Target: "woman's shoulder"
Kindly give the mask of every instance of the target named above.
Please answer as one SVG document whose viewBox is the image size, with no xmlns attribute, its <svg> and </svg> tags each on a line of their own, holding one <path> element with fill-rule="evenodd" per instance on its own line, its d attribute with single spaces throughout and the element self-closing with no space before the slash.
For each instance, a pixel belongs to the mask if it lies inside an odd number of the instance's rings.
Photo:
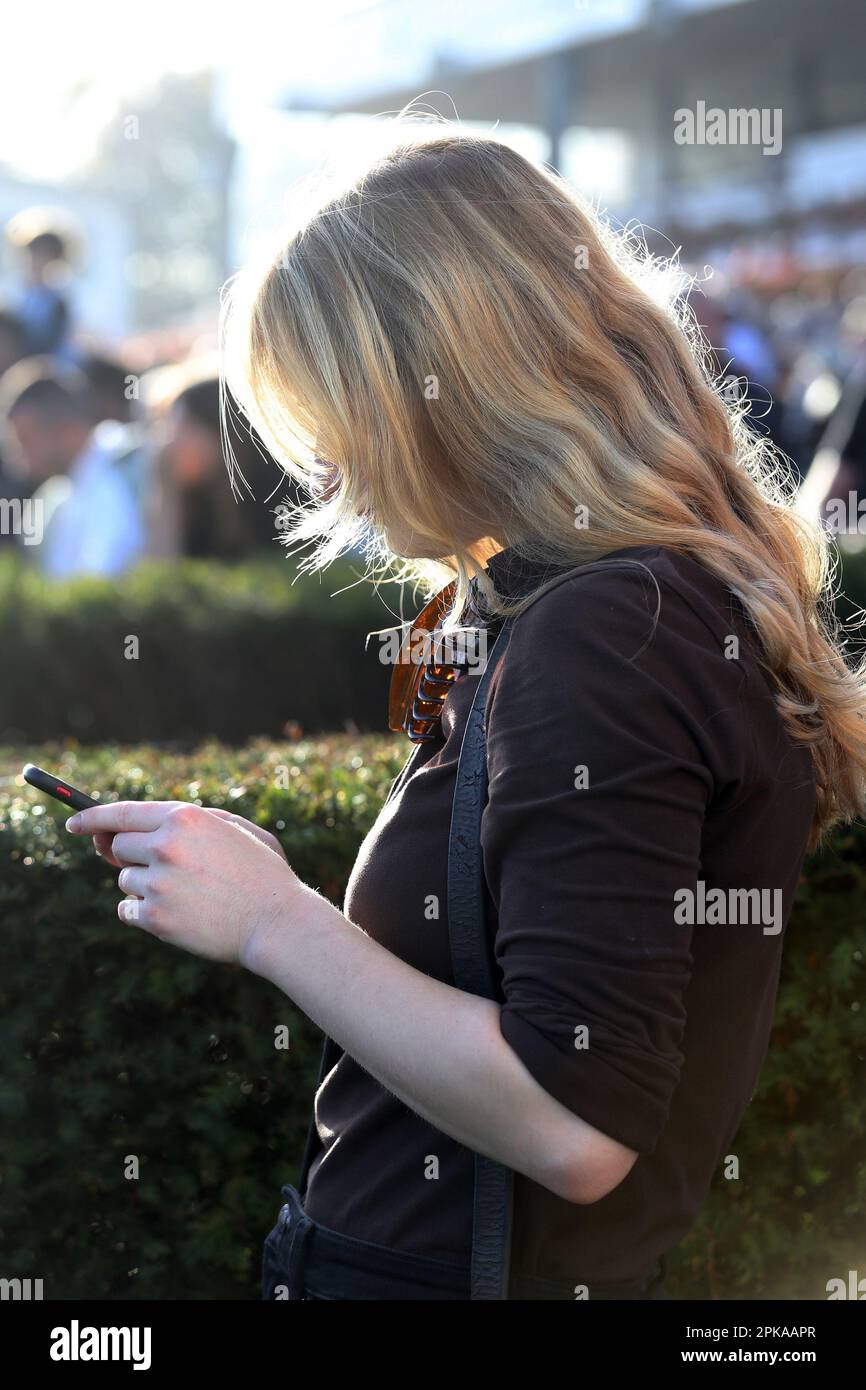
<svg viewBox="0 0 866 1390">
<path fill-rule="evenodd" d="M 643 759 L 656 770 L 672 763 L 725 784 L 742 783 L 751 759 L 753 700 L 764 706 L 764 693 L 751 678 L 751 660 L 726 609 L 725 585 L 697 563 L 661 546 L 641 546 L 611 553 L 590 564 L 560 573 L 515 617 L 507 645 L 492 674 L 487 726 L 493 764 L 524 755 L 530 738 L 554 760 L 575 741 L 595 762 Z"/>
<path fill-rule="evenodd" d="M 745 622 L 734 613 L 733 596 L 723 581 L 694 559 L 666 547 L 646 545 L 614 551 L 589 564 L 558 573 L 513 621 L 510 638 L 491 678 L 488 730 L 493 751 L 503 742 L 525 739 L 533 726 L 554 743 L 578 728 L 581 745 L 597 751 L 619 746 L 624 738 L 655 757 L 673 756 L 707 768 L 722 782 L 740 782 L 752 760 L 753 727 L 757 719 L 775 738 L 778 715 L 760 671 Z"/>
<path fill-rule="evenodd" d="M 633 639 L 664 644 L 665 634 L 716 651 L 726 646 L 730 637 L 747 635 L 744 613 L 734 593 L 722 579 L 692 555 L 660 545 L 642 545 L 614 550 L 595 560 L 557 573 L 520 613 L 514 624 L 514 636 L 520 646 L 525 641 L 560 644 L 565 637 L 579 638 L 588 647 L 598 640 L 626 648 Z"/>
</svg>

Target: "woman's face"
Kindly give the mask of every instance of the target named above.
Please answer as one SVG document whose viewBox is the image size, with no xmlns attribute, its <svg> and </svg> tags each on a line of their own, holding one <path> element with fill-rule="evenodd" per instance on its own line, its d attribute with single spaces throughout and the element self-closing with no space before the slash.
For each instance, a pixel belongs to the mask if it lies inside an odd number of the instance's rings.
<svg viewBox="0 0 866 1390">
<path fill-rule="evenodd" d="M 407 529 L 386 525 L 383 529 L 389 550 L 396 556 L 406 559 L 419 559 L 442 560 L 453 551 L 453 546 Z"/>
<path fill-rule="evenodd" d="M 319 435 L 316 447 L 316 463 L 321 471 L 319 479 L 320 498 L 323 503 L 330 501 L 340 486 L 343 479 L 343 470 L 337 465 L 329 461 L 329 457 L 323 446 Z M 362 500 L 357 509 L 358 515 L 373 525 L 375 520 L 363 493 Z"/>
<path fill-rule="evenodd" d="M 454 544 L 413 530 L 397 522 L 378 522 L 366 498 L 364 489 L 358 507 L 358 515 L 372 526 L 378 526 L 384 535 L 387 546 L 393 555 L 407 560 L 422 559 L 438 561 L 446 559 L 453 554 Z M 323 501 L 329 500 L 339 486 L 343 475 L 340 467 L 327 461 L 328 455 L 323 450 L 321 437 L 317 441 L 316 455 L 319 466 L 324 470 L 321 483 Z M 468 541 L 469 546 L 475 545 L 481 538 L 467 516 L 468 530 L 472 533 Z"/>
</svg>

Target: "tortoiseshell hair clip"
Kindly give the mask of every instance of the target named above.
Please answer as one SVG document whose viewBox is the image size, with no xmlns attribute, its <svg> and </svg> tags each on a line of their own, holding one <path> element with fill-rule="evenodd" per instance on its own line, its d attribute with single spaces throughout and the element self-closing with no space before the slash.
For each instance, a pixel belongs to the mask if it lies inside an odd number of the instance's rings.
<svg viewBox="0 0 866 1390">
<path fill-rule="evenodd" d="M 434 646 L 432 661 L 418 660 L 416 655 L 419 645 L 423 651 L 430 649 L 429 634 L 433 632 L 452 604 L 457 585 L 453 581 L 429 602 L 406 631 L 392 675 L 389 699 L 389 726 L 392 731 L 405 733 L 412 742 L 432 741 L 439 736 L 441 715 L 444 701 L 462 669 L 461 665 L 442 662 L 437 659 Z"/>
</svg>

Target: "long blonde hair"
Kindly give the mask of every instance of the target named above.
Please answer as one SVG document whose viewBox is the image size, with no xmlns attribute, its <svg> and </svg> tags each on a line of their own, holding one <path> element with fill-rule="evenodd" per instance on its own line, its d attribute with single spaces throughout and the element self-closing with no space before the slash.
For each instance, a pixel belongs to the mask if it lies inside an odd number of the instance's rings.
<svg viewBox="0 0 866 1390">
<path fill-rule="evenodd" d="M 296 514 L 286 537 L 291 544 L 315 544 L 307 564 L 318 568 L 368 534 L 371 516 L 378 542 L 372 558 L 392 560 L 382 536 L 391 525 L 427 540 L 429 555 L 448 557 L 460 611 L 481 552 L 467 537 L 489 538 L 543 562 L 578 564 L 622 547 L 656 543 L 691 555 L 723 580 L 748 611 L 785 726 L 812 751 L 818 787 L 812 846 L 833 823 L 860 815 L 866 803 L 866 671 L 847 666 L 828 605 L 832 568 L 824 529 L 795 512 L 784 463 L 714 376 L 711 356 L 671 264 L 652 259 L 635 238 L 611 231 L 556 174 L 536 166 L 502 142 L 445 127 L 404 134 L 356 180 L 307 211 L 265 264 L 236 276 L 225 297 L 221 330 L 226 382 L 275 458 L 310 489 L 311 503 Z M 400 574 L 436 576 L 427 565 L 403 566 Z M 576 528 L 575 509 L 585 507 L 589 525 Z M 335 490 L 319 452 L 338 470 Z"/>
</svg>

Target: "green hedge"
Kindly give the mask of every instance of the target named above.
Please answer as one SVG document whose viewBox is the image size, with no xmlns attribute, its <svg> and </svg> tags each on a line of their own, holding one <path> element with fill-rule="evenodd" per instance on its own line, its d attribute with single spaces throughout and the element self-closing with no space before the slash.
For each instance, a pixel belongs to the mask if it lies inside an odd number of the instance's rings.
<svg viewBox="0 0 866 1390">
<path fill-rule="evenodd" d="M 0 1276 L 43 1278 L 46 1298 L 256 1298 L 262 1239 L 276 1217 L 282 1183 L 296 1180 L 319 1056 L 318 1031 L 272 986 L 239 970 L 200 961 L 124 927 L 116 918 L 116 877 L 85 844 L 63 831 L 64 811 L 14 780 L 28 756 L 88 789 L 125 797 L 178 797 L 230 808 L 276 831 L 300 875 L 339 902 L 355 852 L 407 750 L 401 740 L 343 737 L 275 746 L 258 741 L 237 752 L 210 743 L 183 757 L 138 748 L 65 751 L 56 746 L 3 753 L 0 793 L 0 1007 L 2 1011 Z M 862 1163 L 866 1138 L 866 1011 L 861 1006 L 866 940 L 861 904 L 866 883 L 866 831 L 847 831 L 807 867 L 790 928 L 774 1037 L 758 1090 L 733 1147 L 741 1161 L 740 1181 L 718 1180 L 697 1226 L 670 1262 L 670 1288 L 677 1297 L 770 1297 L 783 1287 L 807 1297 L 823 1298 L 826 1281 L 854 1267 L 853 1232 L 862 1229 L 866 1180 Z M 291 1029 L 289 1052 L 274 1049 L 274 1029 L 284 1023 Z M 123 1178 L 125 1156 L 140 1157 L 140 1179 Z M 278 786 L 281 766 L 290 768 L 289 791 Z"/>
<path fill-rule="evenodd" d="M 360 578 L 362 562 L 345 559 L 319 576 L 299 576 L 285 554 L 238 566 L 202 561 L 148 564 L 119 580 L 80 579 L 62 583 L 47 580 L 9 551 L 0 555 L 0 649 L 4 657 L 0 697 L 0 744 L 21 746 L 66 738 L 85 744 L 160 742 L 186 749 L 209 737 L 239 746 L 251 737 L 280 738 L 291 724 L 310 734 L 343 730 L 384 731 L 390 668 L 380 664 L 375 637 L 364 650 L 367 634 L 394 624 L 401 611 L 399 585 L 383 585 L 378 592 Z M 866 554 L 842 554 L 840 616 L 848 623 L 858 607 L 866 608 Z M 422 597 L 407 591 L 402 602 L 408 617 L 421 607 Z M 138 659 L 128 659 L 129 637 L 138 638 Z M 851 639 L 862 648 L 863 633 Z"/>
<path fill-rule="evenodd" d="M 0 698 L 0 743 L 17 745 L 69 738 L 84 743 L 170 741 L 185 747 L 210 737 L 237 744 L 255 736 L 280 737 L 291 722 L 307 733 L 353 729 L 380 731 L 386 728 L 389 669 L 378 660 L 379 645 L 374 639 L 364 651 L 367 633 L 393 624 L 399 601 L 395 585 L 384 586 L 378 596 L 369 583 L 357 583 L 361 562 L 341 561 L 320 576 L 299 576 L 285 554 L 237 567 L 199 560 L 145 565 L 119 580 L 83 578 L 61 583 L 47 580 L 10 553 L 0 556 L 0 649 L 4 656 Z M 138 639 L 138 658 L 130 659 L 130 636 Z M 413 596 L 406 594 L 410 616 Z"/>
</svg>

